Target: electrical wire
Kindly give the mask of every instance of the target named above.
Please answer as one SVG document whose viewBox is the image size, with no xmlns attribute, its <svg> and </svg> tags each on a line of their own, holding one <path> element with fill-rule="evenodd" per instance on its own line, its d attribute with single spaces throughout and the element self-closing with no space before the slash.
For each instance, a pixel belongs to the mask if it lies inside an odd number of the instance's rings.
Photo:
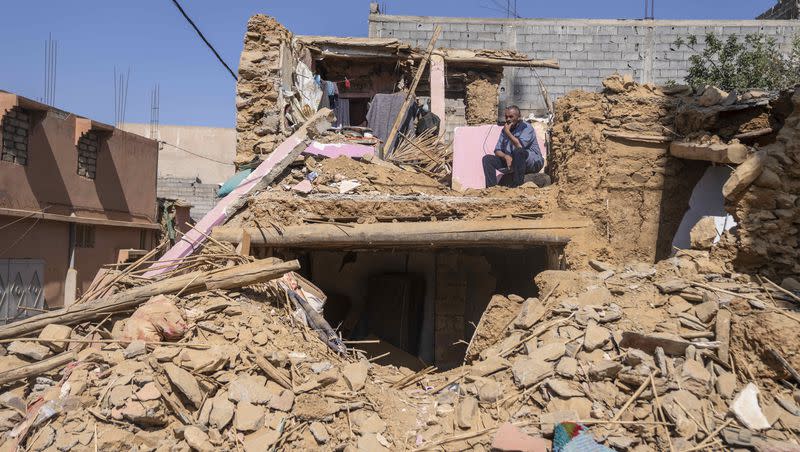
<svg viewBox="0 0 800 452">
<path fill-rule="evenodd" d="M 203 41 L 209 48 L 213 53 L 219 61 L 228 71 L 234 79 L 234 80 L 239 81 L 236 75 L 234 72 L 222 58 L 215 48 L 213 46 L 205 37 L 189 16 L 187 14 L 177 0 L 172 0 L 172 2 L 178 9 L 183 16 L 189 23 L 194 29 L 199 36 Z"/>
<path fill-rule="evenodd" d="M 36 226 L 41 219 L 41 217 L 37 217 L 31 226 L 23 233 L 10 245 L 6 248 L 0 252 L 0 256 L 4 256 L 8 252 L 14 248 L 22 239 L 26 237 L 31 230 Z"/>
<path fill-rule="evenodd" d="M 180 147 L 171 143 L 161 140 L 159 142 L 192 155 L 217 163 L 231 166 L 235 166 L 233 163 L 221 161 L 205 156 L 196 153 Z"/>
</svg>

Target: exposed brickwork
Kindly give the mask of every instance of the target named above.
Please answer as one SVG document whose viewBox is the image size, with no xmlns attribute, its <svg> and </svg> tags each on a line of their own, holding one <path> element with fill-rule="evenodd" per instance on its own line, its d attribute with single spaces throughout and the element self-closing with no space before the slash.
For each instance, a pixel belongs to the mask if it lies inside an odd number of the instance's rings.
<svg viewBox="0 0 800 452">
<path fill-rule="evenodd" d="M 96 175 L 98 150 L 99 148 L 99 139 L 96 133 L 90 131 L 82 135 L 79 139 L 77 147 L 78 149 L 78 158 L 77 171 L 78 175 L 91 179 L 95 179 Z"/>
<path fill-rule="evenodd" d="M 30 115 L 18 107 L 15 107 L 7 111 L 2 121 L 2 153 L 0 156 L 0 160 L 27 166 L 28 160 L 28 137 L 31 124 L 30 119 Z"/>
<path fill-rule="evenodd" d="M 194 178 L 159 177 L 157 183 L 157 197 L 161 198 L 176 199 L 184 200 L 192 205 L 190 215 L 194 221 L 198 221 L 217 204 L 217 184 L 205 184 Z"/>
<path fill-rule="evenodd" d="M 800 23 L 748 20 L 742 21 L 673 21 L 546 19 L 489 19 L 400 16 L 371 14 L 369 20 L 369 37 L 394 37 L 415 46 L 425 48 L 435 24 L 442 25 L 443 32 L 436 45 L 447 48 L 492 49 L 513 49 L 541 59 L 557 59 L 562 69 L 536 69 L 553 100 L 573 90 L 599 91 L 603 79 L 616 72 L 632 74 L 637 82 L 663 84 L 671 80 L 681 82 L 687 74 L 691 52 L 686 46 L 679 49 L 672 45 L 677 38 L 693 34 L 702 38 L 707 32 L 714 32 L 724 38 L 731 35 L 743 36 L 750 33 L 761 33 L 774 38 L 787 50 L 791 40 L 800 30 Z M 526 115 L 531 112 L 543 114 L 545 107 L 534 72 L 527 68 L 506 68 L 501 86 L 500 105 L 518 104 Z"/>
</svg>

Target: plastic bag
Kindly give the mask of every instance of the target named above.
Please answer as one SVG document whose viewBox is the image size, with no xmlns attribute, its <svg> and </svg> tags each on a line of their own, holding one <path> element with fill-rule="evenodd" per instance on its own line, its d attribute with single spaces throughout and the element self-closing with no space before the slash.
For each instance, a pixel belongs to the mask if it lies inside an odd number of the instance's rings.
<svg viewBox="0 0 800 452">
<path fill-rule="evenodd" d="M 147 303 L 139 307 L 127 321 L 125 325 L 124 334 L 125 339 L 155 342 L 165 340 L 178 340 L 187 332 L 187 324 L 179 308 L 166 296 L 160 295 L 150 299 Z"/>
</svg>

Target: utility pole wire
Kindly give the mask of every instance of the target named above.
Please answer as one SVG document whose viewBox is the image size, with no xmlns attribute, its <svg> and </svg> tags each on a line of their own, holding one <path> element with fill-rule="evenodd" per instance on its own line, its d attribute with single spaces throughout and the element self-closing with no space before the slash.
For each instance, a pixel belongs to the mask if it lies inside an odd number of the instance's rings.
<svg viewBox="0 0 800 452">
<path fill-rule="evenodd" d="M 192 20 L 187 14 L 181 6 L 177 0 L 172 0 L 172 2 L 178 9 L 183 16 L 189 23 L 194 29 L 199 36 L 203 41 L 209 48 L 213 53 L 219 61 L 228 71 L 234 79 L 234 80 L 238 81 L 237 77 L 233 70 L 228 66 L 216 50 L 199 29 Z"/>
</svg>

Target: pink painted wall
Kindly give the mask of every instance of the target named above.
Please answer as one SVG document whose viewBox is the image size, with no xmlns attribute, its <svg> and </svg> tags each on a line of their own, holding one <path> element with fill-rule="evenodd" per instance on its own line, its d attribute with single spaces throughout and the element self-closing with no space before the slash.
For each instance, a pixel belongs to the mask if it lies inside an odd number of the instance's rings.
<svg viewBox="0 0 800 452">
<path fill-rule="evenodd" d="M 452 187 L 457 190 L 463 190 L 471 188 L 480 189 L 485 187 L 485 182 L 483 174 L 482 161 L 483 156 L 493 154 L 495 146 L 502 130 L 502 126 L 492 125 L 459 127 L 455 129 L 453 145 L 453 166 Z M 547 150 L 545 144 L 545 126 L 540 123 L 532 123 L 536 134 L 538 144 L 547 165 Z"/>
</svg>

